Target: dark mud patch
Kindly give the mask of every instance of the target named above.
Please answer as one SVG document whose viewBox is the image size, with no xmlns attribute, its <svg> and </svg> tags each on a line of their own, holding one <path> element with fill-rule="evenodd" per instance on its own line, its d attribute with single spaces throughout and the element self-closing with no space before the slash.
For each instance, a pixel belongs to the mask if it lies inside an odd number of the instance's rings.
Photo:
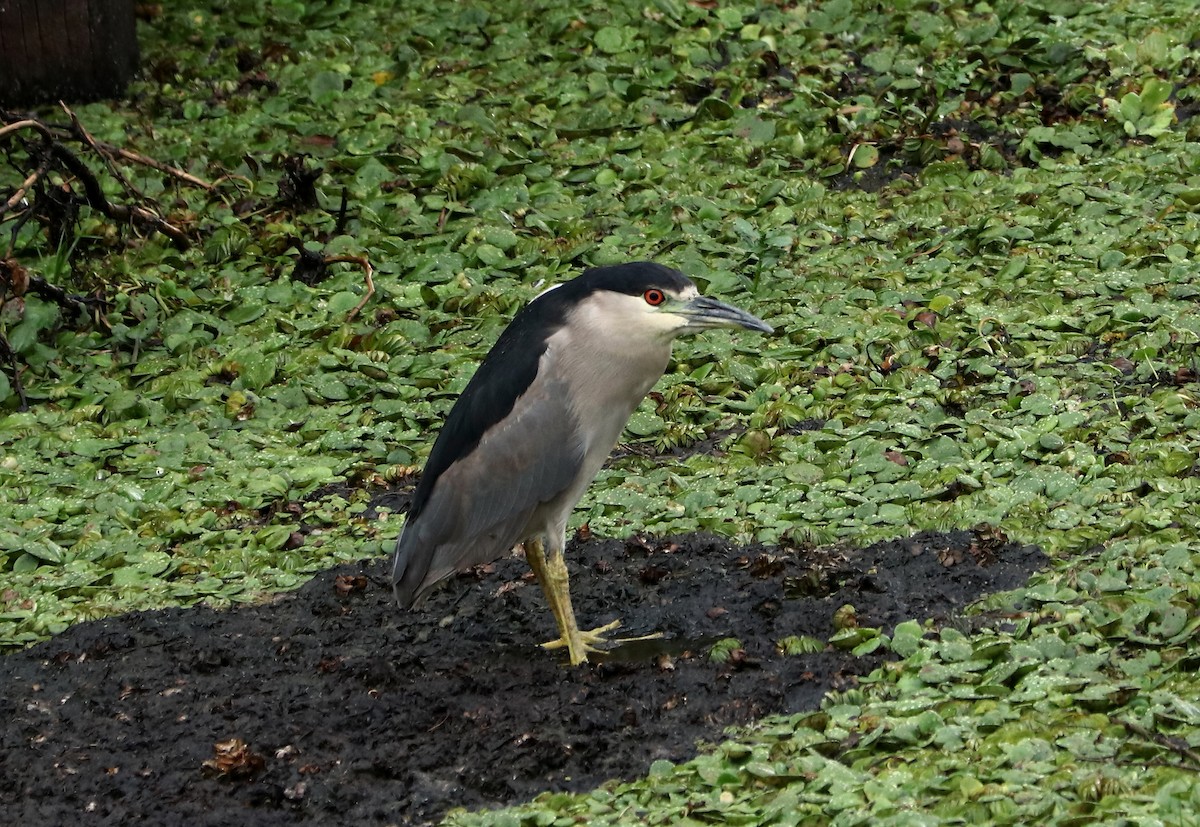
<svg viewBox="0 0 1200 827">
<path fill-rule="evenodd" d="M 961 608 L 984 593 L 1018 587 L 1047 560 L 1039 550 L 970 531 L 880 543 L 866 550 L 821 550 L 784 554 L 770 548 L 734 548 L 724 540 L 696 535 L 653 543 L 590 540 L 571 544 L 573 591 L 582 624 L 601 624 L 620 615 L 629 634 L 664 631 L 667 640 L 623 647 L 606 661 L 571 670 L 534 644 L 554 635 L 552 619 L 522 559 L 513 557 L 449 583 L 418 613 L 401 613 L 391 605 L 386 560 L 371 560 L 325 572 L 301 589 L 265 605 L 218 611 L 201 608 L 140 613 L 79 625 L 43 645 L 1 658 L 0 812 L 9 824 L 197 825 L 377 824 L 429 822 L 456 805 L 474 808 L 518 802 L 545 790 L 582 790 L 611 779 L 642 776 L 654 759 L 685 760 L 731 725 L 815 707 L 826 690 L 850 687 L 881 660 L 834 651 L 785 658 L 775 644 L 788 635 L 830 636 L 833 611 L 851 602 L 861 625 L 889 627 L 908 618 L 954 621 Z M 709 643 L 727 636 L 740 640 L 745 651 L 723 664 L 708 658 Z M 226 743 L 227 754 L 214 761 L 216 744 Z"/>
</svg>

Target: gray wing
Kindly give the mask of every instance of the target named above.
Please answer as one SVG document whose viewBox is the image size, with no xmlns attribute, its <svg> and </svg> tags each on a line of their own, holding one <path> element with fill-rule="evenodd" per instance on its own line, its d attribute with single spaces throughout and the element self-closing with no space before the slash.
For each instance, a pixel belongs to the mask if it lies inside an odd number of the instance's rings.
<svg viewBox="0 0 1200 827">
<path fill-rule="evenodd" d="M 419 604 L 439 581 L 455 572 L 497 559 L 527 536 L 527 524 L 538 507 L 563 493 L 572 485 L 582 466 L 583 454 L 562 383 L 537 381 L 517 401 L 508 417 L 487 431 L 473 451 L 459 459 L 441 474 L 418 517 L 406 526 L 397 545 L 395 570 L 397 598 L 402 605 Z"/>
</svg>

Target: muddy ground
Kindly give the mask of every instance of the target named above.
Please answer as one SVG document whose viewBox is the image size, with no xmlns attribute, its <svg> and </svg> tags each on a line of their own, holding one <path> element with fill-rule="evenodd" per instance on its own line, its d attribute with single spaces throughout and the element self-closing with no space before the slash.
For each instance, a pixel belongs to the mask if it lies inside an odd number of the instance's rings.
<svg viewBox="0 0 1200 827">
<path fill-rule="evenodd" d="M 890 627 L 908 618 L 953 622 L 962 607 L 984 593 L 1017 587 L 1047 559 L 1035 548 L 1007 544 L 993 533 L 924 534 L 858 551 L 840 549 L 781 554 L 777 549 L 732 547 L 726 540 L 694 535 L 667 541 L 576 540 L 568 551 L 580 624 L 600 624 L 620 615 L 629 634 L 663 631 L 665 642 L 623 647 L 608 661 L 572 669 L 534 644 L 554 636 L 553 620 L 519 555 L 450 581 L 419 613 L 400 613 L 391 603 L 384 559 L 342 566 L 268 605 L 217 611 L 201 608 L 140 613 L 79 625 L 47 643 L 0 659 L 0 822 L 15 825 L 168 825 L 401 824 L 434 822 L 451 806 L 474 808 L 519 802 L 546 790 L 583 790 L 611 779 L 639 777 L 655 759 L 685 760 L 728 727 L 771 714 L 812 709 L 828 689 L 847 688 L 880 661 L 835 651 L 785 658 L 775 643 L 790 634 L 829 638 L 833 611 L 851 602 L 861 625 Z M 745 650 L 723 665 L 707 657 L 712 640 L 736 636 Z"/>
</svg>

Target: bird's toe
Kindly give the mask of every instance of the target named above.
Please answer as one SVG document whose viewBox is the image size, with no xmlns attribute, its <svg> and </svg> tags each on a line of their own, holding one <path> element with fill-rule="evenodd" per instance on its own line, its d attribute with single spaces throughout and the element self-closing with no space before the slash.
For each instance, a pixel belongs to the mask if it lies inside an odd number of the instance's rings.
<svg viewBox="0 0 1200 827">
<path fill-rule="evenodd" d="M 609 642 L 605 635 L 621 626 L 621 621 L 617 619 L 609 623 L 591 630 L 584 630 L 572 629 L 570 635 L 564 635 L 555 640 L 540 645 L 548 650 L 567 648 L 570 656 L 571 664 L 575 666 L 588 661 L 588 653 L 600 653 L 605 651 L 599 647 Z"/>
</svg>

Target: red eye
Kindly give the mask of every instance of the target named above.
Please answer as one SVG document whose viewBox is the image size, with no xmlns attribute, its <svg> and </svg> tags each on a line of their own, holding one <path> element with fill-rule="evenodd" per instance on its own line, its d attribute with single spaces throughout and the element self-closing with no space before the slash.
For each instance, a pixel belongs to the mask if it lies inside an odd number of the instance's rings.
<svg viewBox="0 0 1200 827">
<path fill-rule="evenodd" d="M 665 294 L 660 290 L 652 288 L 646 291 L 643 295 L 644 300 L 651 306 L 657 306 L 662 304 L 666 299 Z"/>
</svg>

